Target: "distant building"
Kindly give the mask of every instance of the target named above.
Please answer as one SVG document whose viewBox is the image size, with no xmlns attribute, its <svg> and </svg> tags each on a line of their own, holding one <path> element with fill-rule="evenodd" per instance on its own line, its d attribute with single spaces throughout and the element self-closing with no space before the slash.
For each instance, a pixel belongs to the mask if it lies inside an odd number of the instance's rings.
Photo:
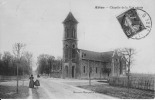
<svg viewBox="0 0 155 100">
<path fill-rule="evenodd" d="M 65 78 L 74 78 L 85 79 L 89 77 L 89 73 L 91 73 L 91 78 L 104 78 L 108 76 L 119 76 L 125 74 L 126 69 L 126 65 L 125 58 L 119 54 L 118 53 L 117 51 L 101 52 L 97 52 L 80 49 L 78 49 L 77 30 L 77 26 L 78 22 L 74 17 L 71 12 L 70 12 L 66 18 L 63 23 L 64 24 L 64 28 L 63 45 L 63 60 L 62 73 L 62 77 Z M 108 72 L 110 73 L 107 73 Z"/>
</svg>

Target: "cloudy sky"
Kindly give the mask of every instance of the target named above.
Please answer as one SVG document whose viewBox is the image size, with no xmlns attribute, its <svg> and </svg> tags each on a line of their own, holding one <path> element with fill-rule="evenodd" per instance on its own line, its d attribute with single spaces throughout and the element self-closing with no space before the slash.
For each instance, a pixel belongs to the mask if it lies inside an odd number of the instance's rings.
<svg viewBox="0 0 155 100">
<path fill-rule="evenodd" d="M 100 52 L 111 50 L 122 47 L 131 47 L 136 49 L 137 53 L 135 56 L 135 61 L 132 67 L 132 72 L 147 73 L 154 73 L 155 69 L 154 64 L 155 66 L 155 29 L 154 24 L 155 12 L 154 0 L 115 0 L 117 1 L 111 0 L 0 0 L 0 52 L 8 51 L 12 52 L 12 47 L 14 43 L 20 42 L 26 44 L 25 50 L 33 53 L 35 63 L 39 54 L 48 54 L 62 57 L 62 47 L 63 27 L 62 23 L 70 11 L 71 11 L 74 16 L 79 22 L 78 27 L 78 48 L 83 49 Z M 123 7 L 141 7 L 151 16 L 153 25 L 151 31 L 148 36 L 142 39 L 138 40 L 128 39 L 121 28 L 116 17 L 120 14 L 129 8 L 119 9 L 114 9 L 111 7 Z M 95 9 L 95 6 L 108 7 L 104 9 Z"/>
</svg>

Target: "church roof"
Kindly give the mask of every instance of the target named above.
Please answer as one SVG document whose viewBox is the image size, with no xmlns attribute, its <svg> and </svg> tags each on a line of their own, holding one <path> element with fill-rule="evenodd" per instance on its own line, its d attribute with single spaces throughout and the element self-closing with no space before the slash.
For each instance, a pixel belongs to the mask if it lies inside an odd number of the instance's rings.
<svg viewBox="0 0 155 100">
<path fill-rule="evenodd" d="M 97 61 L 107 62 L 111 61 L 114 51 L 102 52 L 97 52 L 85 50 L 79 49 L 82 53 L 82 59 L 92 60 Z"/>
<path fill-rule="evenodd" d="M 72 21 L 76 23 L 78 23 L 78 21 L 76 20 L 71 12 L 69 12 L 68 17 L 67 15 L 66 19 L 62 22 L 65 23 L 68 21 Z"/>
<path fill-rule="evenodd" d="M 103 52 L 101 53 L 102 57 L 102 61 L 108 62 L 111 61 L 114 53 L 114 51 L 109 51 L 107 52 Z"/>
<path fill-rule="evenodd" d="M 86 59 L 90 60 L 101 61 L 101 54 L 98 52 L 91 51 L 85 50 L 80 49 L 80 50 L 82 53 L 82 59 Z"/>
</svg>

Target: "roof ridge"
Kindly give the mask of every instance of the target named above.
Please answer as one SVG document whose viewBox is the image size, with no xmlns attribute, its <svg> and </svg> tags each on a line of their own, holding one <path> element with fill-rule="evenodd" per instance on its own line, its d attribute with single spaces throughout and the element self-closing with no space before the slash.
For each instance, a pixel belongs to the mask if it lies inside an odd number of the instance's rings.
<svg viewBox="0 0 155 100">
<path fill-rule="evenodd" d="M 80 50 L 89 51 L 90 52 L 101 53 L 102 54 L 103 53 L 114 52 L 114 50 L 102 52 L 91 51 L 91 50 L 79 49 Z"/>
</svg>

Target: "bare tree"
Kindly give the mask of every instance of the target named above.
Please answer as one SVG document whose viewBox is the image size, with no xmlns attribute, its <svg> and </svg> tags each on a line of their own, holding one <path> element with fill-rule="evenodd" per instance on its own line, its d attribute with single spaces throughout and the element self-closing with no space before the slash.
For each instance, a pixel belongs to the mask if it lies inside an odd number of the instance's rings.
<svg viewBox="0 0 155 100">
<path fill-rule="evenodd" d="M 60 72 L 62 69 L 62 59 L 59 55 L 56 60 L 57 62 L 57 68 Z"/>
<path fill-rule="evenodd" d="M 49 68 L 49 72 L 51 78 L 51 70 L 53 70 L 53 65 L 55 57 L 53 56 L 49 56 L 48 58 Z"/>
<path fill-rule="evenodd" d="M 32 74 L 32 57 L 33 57 L 32 53 L 28 52 L 24 52 L 24 54 L 23 55 L 27 62 L 28 67 L 27 65 L 28 68 L 29 66 L 29 73 Z"/>
<path fill-rule="evenodd" d="M 134 60 L 134 55 L 136 54 L 136 50 L 132 48 L 122 48 L 124 49 L 119 49 L 119 53 L 123 54 L 126 60 L 127 69 L 128 83 L 128 89 L 129 91 L 130 81 L 130 73 L 131 65 L 133 64 Z"/>
<path fill-rule="evenodd" d="M 13 46 L 13 52 L 17 60 L 17 94 L 18 92 L 18 65 L 20 62 L 21 54 L 22 52 L 21 51 L 25 46 L 25 44 L 21 43 L 15 43 Z"/>
</svg>

